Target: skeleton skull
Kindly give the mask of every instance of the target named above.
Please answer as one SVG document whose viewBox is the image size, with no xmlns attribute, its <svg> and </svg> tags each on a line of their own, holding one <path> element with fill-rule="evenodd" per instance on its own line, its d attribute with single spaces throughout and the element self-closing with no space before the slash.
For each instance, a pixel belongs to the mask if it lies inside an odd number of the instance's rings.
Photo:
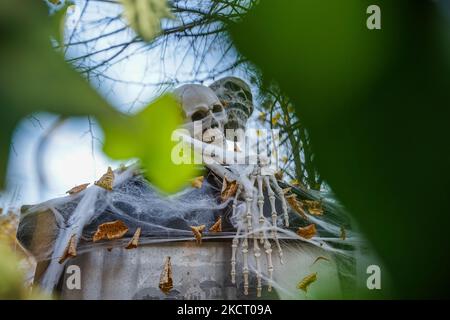
<svg viewBox="0 0 450 320">
<path fill-rule="evenodd" d="M 245 131 L 246 123 L 253 111 L 253 99 L 251 90 L 248 84 L 239 78 L 235 77 L 225 77 L 214 82 L 210 87 L 214 92 L 227 110 L 228 119 L 224 126 L 225 129 L 241 129 Z"/>
<path fill-rule="evenodd" d="M 174 94 L 181 104 L 185 114 L 186 119 L 185 126 L 194 138 L 208 143 L 221 144 L 223 140 L 224 123 L 227 121 L 227 116 L 221 103 L 215 93 L 209 88 L 205 86 L 197 84 L 187 84 L 175 89 Z"/>
</svg>

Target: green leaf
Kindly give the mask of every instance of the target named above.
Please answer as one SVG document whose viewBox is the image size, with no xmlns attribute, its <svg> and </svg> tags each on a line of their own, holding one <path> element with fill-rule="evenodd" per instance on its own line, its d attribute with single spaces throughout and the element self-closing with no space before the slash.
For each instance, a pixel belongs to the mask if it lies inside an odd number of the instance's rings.
<svg viewBox="0 0 450 320">
<path fill-rule="evenodd" d="M 387 267 L 399 297 L 434 297 L 450 295 L 450 244 L 448 240 L 450 179 L 450 150 L 448 146 L 450 110 L 450 72 L 448 52 L 443 49 L 449 47 L 448 25 L 435 3 L 428 1 L 340 1 L 324 0 L 319 3 L 313 0 L 291 1 L 261 1 L 239 24 L 229 26 L 231 35 L 239 51 L 259 67 L 267 81 L 275 79 L 295 103 L 296 110 L 309 132 L 319 171 L 355 218 Z M 369 30 L 366 26 L 366 9 L 372 3 L 381 7 L 382 30 Z"/>
<path fill-rule="evenodd" d="M 54 37 L 57 42 L 62 46 L 64 45 L 63 40 L 64 42 L 64 35 L 66 19 L 67 11 L 69 8 L 74 6 L 73 2 L 69 0 L 66 0 L 60 8 L 56 8 L 56 6 L 55 7 L 55 11 L 51 16 L 51 21 L 53 30 L 52 31 Z M 60 1 L 54 1 L 52 2 L 53 4 L 58 5 L 60 5 Z"/>
<path fill-rule="evenodd" d="M 189 178 L 193 177 L 196 173 L 195 169 L 193 165 L 182 164 L 178 165 L 171 160 L 172 150 L 177 143 L 171 140 L 173 131 L 179 127 L 182 122 L 182 113 L 178 103 L 169 95 L 165 95 L 149 105 L 139 113 L 132 117 L 122 117 L 118 120 L 107 119 L 101 123 L 105 131 L 105 141 L 104 150 L 106 154 L 116 159 L 127 159 L 136 157 L 141 159 L 142 163 L 146 169 L 145 173 L 148 179 L 157 186 L 164 192 L 175 192 L 185 185 Z"/>
<path fill-rule="evenodd" d="M 0 41 L 2 48 L 0 52 L 0 117 L 1 121 L 0 132 L 0 190 L 3 186 L 9 153 L 10 140 L 16 124 L 24 117 L 32 113 L 42 111 L 49 111 L 64 115 L 100 115 L 104 117 L 116 116 L 116 113 L 83 78 L 64 61 L 63 56 L 53 50 L 51 46 L 49 37 L 52 29 L 51 19 L 49 19 L 47 7 L 43 1 L 23 1 L 5 0 L 0 2 Z"/>
<path fill-rule="evenodd" d="M 173 17 L 171 13 L 166 0 L 120 0 L 124 7 L 124 16 L 136 33 L 146 41 L 151 41 L 161 30 L 161 25 L 160 20 L 163 18 L 171 18 Z"/>
</svg>

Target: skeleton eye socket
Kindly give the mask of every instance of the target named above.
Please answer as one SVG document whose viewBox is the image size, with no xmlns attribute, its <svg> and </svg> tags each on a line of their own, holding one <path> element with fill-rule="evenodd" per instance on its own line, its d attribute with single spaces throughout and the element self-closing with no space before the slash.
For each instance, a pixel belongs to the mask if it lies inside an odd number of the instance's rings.
<svg viewBox="0 0 450 320">
<path fill-rule="evenodd" d="M 228 89 L 232 91 L 239 91 L 241 88 L 239 86 L 232 82 L 226 82 L 228 83 L 224 83 L 226 84 L 224 85 L 226 89 Z"/>
<path fill-rule="evenodd" d="M 238 97 L 239 97 L 241 101 L 246 101 L 247 99 L 246 95 L 242 92 L 240 92 L 238 93 Z"/>
<path fill-rule="evenodd" d="M 221 105 L 217 104 L 213 106 L 212 112 L 214 113 L 218 113 L 223 111 L 223 107 Z"/>
<path fill-rule="evenodd" d="M 196 111 L 191 117 L 191 118 L 193 122 L 196 121 L 202 120 L 206 116 L 206 112 L 201 110 L 200 111 Z"/>
</svg>

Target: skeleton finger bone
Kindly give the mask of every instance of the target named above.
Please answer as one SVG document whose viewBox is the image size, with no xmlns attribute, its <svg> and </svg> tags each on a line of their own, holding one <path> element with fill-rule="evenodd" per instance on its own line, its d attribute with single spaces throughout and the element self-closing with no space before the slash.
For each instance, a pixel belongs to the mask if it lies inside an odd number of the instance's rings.
<svg viewBox="0 0 450 320">
<path fill-rule="evenodd" d="M 246 234 L 242 242 L 243 266 L 243 270 L 244 286 L 244 295 L 248 295 L 249 283 L 249 276 L 248 257 L 248 239 Z"/>
<path fill-rule="evenodd" d="M 277 235 L 277 213 L 275 203 L 275 194 L 272 189 L 271 187 L 270 180 L 269 176 L 264 176 L 264 181 L 266 185 L 268 191 L 270 204 L 271 204 L 271 208 L 272 214 L 271 212 L 272 222 L 272 237 L 277 247 L 280 260 L 280 263 L 283 264 L 283 254 Z"/>
<path fill-rule="evenodd" d="M 258 192 L 258 198 L 259 218 L 259 226 L 262 230 L 265 220 L 263 212 L 264 203 L 263 186 L 263 177 L 260 175 L 257 176 Z M 259 236 L 260 236 L 261 245 L 262 244 L 264 243 L 264 233 L 265 232 L 261 231 Z"/>
<path fill-rule="evenodd" d="M 248 189 L 245 191 L 246 195 L 246 208 L 247 230 L 250 235 L 253 231 L 252 221 L 253 217 L 252 214 L 253 194 L 253 187 L 249 191 Z M 256 179 L 256 175 L 252 175 L 250 181 L 252 186 L 254 185 Z"/>
<path fill-rule="evenodd" d="M 271 207 L 271 211 L 272 225 L 275 227 L 273 228 L 272 229 L 272 238 L 275 238 L 276 236 L 276 228 L 275 228 L 277 224 L 277 213 L 275 203 L 275 194 L 272 189 L 270 185 L 269 177 L 268 176 L 264 176 L 264 180 L 268 193 L 270 203 Z"/>
<path fill-rule="evenodd" d="M 281 186 L 280 188 L 276 179 L 272 174 L 270 177 L 270 180 L 275 190 L 276 194 L 281 202 L 283 213 L 285 225 L 285 227 L 289 227 L 289 218 L 288 213 L 286 199 L 285 201 L 283 190 L 282 192 Z"/>
<path fill-rule="evenodd" d="M 235 285 L 236 269 L 236 253 L 239 241 L 240 228 L 239 227 L 232 241 L 232 248 L 231 269 L 231 282 Z M 233 200 L 232 209 L 232 216 L 235 217 L 237 204 L 239 195 L 240 195 L 242 188 L 240 185 Z"/>
<path fill-rule="evenodd" d="M 257 297 L 261 297 L 262 285 L 261 273 L 260 266 L 260 259 L 261 251 L 258 244 L 258 240 L 257 237 L 254 237 L 253 240 L 253 248 L 255 259 L 256 266 L 257 286 Z"/>
<path fill-rule="evenodd" d="M 267 259 L 267 268 L 269 280 L 268 287 L 268 291 L 271 292 L 272 288 L 273 270 L 274 270 L 272 262 L 272 251 L 270 241 L 266 238 L 265 240 L 264 247 Z"/>
</svg>

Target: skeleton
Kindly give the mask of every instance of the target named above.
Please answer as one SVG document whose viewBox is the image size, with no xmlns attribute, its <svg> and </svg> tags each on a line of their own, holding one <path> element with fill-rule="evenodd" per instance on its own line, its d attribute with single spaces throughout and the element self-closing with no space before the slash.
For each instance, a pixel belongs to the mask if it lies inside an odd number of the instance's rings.
<svg viewBox="0 0 450 320">
<path fill-rule="evenodd" d="M 209 88 L 205 86 L 196 84 L 188 84 L 180 87 L 175 90 L 174 93 L 182 105 L 185 113 L 186 122 L 184 128 L 188 130 L 193 138 L 207 143 L 211 143 L 220 146 L 223 144 L 223 138 L 224 124 L 227 118 L 227 115 L 221 103 L 215 93 Z"/>
<path fill-rule="evenodd" d="M 238 184 L 238 189 L 234 197 L 232 205 L 232 216 L 237 217 L 239 221 L 236 234 L 232 241 L 231 274 L 232 283 L 236 283 L 236 259 L 240 244 L 243 263 L 244 294 L 248 296 L 249 282 L 249 254 L 253 254 L 256 266 L 257 290 L 257 296 L 260 297 L 262 289 L 261 254 L 262 249 L 266 255 L 267 262 L 268 292 L 272 289 L 273 266 L 272 261 L 272 240 L 276 246 L 281 263 L 283 264 L 283 253 L 278 239 L 277 228 L 278 213 L 275 204 L 276 195 L 281 202 L 285 227 L 289 226 L 287 206 L 283 191 L 279 186 L 272 170 L 268 170 L 267 165 L 268 160 L 258 156 L 257 164 L 228 164 L 222 157 L 221 162 L 207 161 L 208 168 L 219 176 L 230 181 L 236 180 Z M 229 77 L 217 81 L 208 88 L 200 85 L 185 85 L 175 90 L 175 95 L 179 98 L 186 115 L 186 126 L 194 139 L 192 144 L 197 151 L 203 151 L 202 144 L 194 140 L 198 140 L 208 143 L 214 142 L 219 147 L 226 148 L 226 139 L 224 145 L 217 143 L 220 139 L 221 144 L 224 136 L 223 130 L 230 129 L 234 130 L 245 129 L 247 121 L 253 111 L 253 104 L 251 90 L 245 82 L 237 78 Z M 271 208 L 271 222 L 263 214 L 264 197 L 263 190 L 264 186 L 267 190 Z M 203 127 L 201 132 L 205 133 L 212 129 L 215 130 L 213 140 L 210 135 L 199 135 L 198 131 L 192 129 L 201 123 Z M 238 213 L 238 205 L 240 201 L 244 201 L 245 209 Z M 242 141 L 242 135 L 237 135 L 234 144 L 234 151 L 236 151 L 236 143 Z M 228 115 L 224 115 L 224 105 Z"/>
</svg>

